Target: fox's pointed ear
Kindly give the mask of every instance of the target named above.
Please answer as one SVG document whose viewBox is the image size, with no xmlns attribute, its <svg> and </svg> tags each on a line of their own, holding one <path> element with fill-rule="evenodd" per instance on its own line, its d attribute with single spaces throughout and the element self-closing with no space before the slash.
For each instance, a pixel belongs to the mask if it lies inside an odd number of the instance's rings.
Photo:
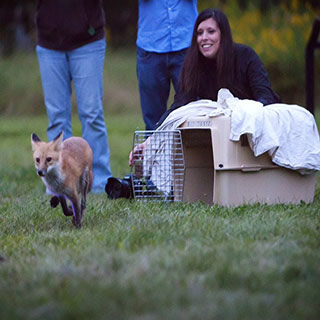
<svg viewBox="0 0 320 320">
<path fill-rule="evenodd" d="M 31 143 L 33 152 L 35 148 L 35 146 L 36 144 L 41 141 L 39 137 L 34 133 L 32 133 L 31 138 Z"/>
<path fill-rule="evenodd" d="M 35 142 L 40 142 L 41 141 L 39 137 L 36 135 L 38 134 L 32 133 L 31 138 L 32 141 Z"/>
<path fill-rule="evenodd" d="M 63 131 L 62 131 L 52 140 L 54 141 L 60 139 L 60 138 L 63 139 Z"/>
<path fill-rule="evenodd" d="M 52 142 L 56 150 L 59 151 L 61 150 L 61 147 L 63 139 L 63 131 L 61 131 Z"/>
</svg>

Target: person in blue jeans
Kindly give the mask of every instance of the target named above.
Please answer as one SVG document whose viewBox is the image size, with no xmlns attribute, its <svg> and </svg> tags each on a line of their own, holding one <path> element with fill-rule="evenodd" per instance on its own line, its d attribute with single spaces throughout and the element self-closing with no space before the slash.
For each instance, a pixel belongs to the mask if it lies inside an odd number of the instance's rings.
<svg viewBox="0 0 320 320">
<path fill-rule="evenodd" d="M 141 108 L 146 130 L 153 130 L 161 117 L 167 110 L 167 104 L 170 92 L 171 82 L 176 92 L 178 89 L 178 85 L 180 70 L 183 63 L 186 52 L 191 43 L 193 27 L 198 14 L 197 7 L 197 0 L 139 0 L 139 9 L 138 28 L 136 46 L 137 44 L 137 76 L 139 85 L 139 89 Z"/>
<path fill-rule="evenodd" d="M 112 176 L 110 166 L 110 153 L 102 103 L 103 91 L 103 72 L 106 46 L 105 35 L 105 17 L 101 0 L 54 0 L 37 0 L 36 21 L 38 39 L 36 49 L 39 64 L 45 103 L 49 122 L 47 134 L 50 141 L 54 139 L 60 132 L 64 131 L 64 140 L 72 135 L 71 119 L 72 115 L 72 82 L 74 88 L 79 118 L 81 122 L 83 138 L 87 140 L 93 151 L 93 170 L 94 178 L 92 191 L 97 193 L 104 192 L 104 188 L 108 178 Z"/>
</svg>

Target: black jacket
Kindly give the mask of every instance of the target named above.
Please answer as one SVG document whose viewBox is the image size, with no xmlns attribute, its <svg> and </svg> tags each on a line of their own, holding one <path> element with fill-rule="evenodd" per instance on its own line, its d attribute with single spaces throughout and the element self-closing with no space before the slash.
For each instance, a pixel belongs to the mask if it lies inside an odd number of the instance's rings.
<svg viewBox="0 0 320 320">
<path fill-rule="evenodd" d="M 239 44 L 234 44 L 234 73 L 232 85 L 227 88 L 236 97 L 240 99 L 247 99 L 259 101 L 264 105 L 281 102 L 280 98 L 272 89 L 269 81 L 268 76 L 263 64 L 258 56 L 253 49 L 245 45 Z M 201 78 L 200 90 L 198 96 L 194 96 L 187 92 L 178 91 L 175 96 L 173 104 L 170 108 L 161 118 L 157 125 L 159 126 L 169 114 L 171 112 L 179 107 L 196 100 L 201 99 L 208 99 L 216 101 L 218 92 L 222 88 L 217 85 L 216 72 L 216 65 L 208 60 L 208 68 Z"/>
<path fill-rule="evenodd" d="M 105 35 L 105 17 L 101 0 L 37 0 L 36 23 L 38 34 L 38 44 L 43 47 L 50 49 L 63 51 L 72 50 L 84 45 L 103 38 Z"/>
</svg>

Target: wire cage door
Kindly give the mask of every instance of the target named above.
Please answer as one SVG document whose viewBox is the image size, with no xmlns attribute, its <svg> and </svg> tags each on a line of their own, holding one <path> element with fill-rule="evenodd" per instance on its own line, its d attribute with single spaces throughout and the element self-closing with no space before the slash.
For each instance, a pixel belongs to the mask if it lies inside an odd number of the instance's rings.
<svg viewBox="0 0 320 320">
<path fill-rule="evenodd" d="M 149 130 L 147 131 L 135 131 L 133 143 L 134 157 L 134 165 L 132 168 L 132 181 L 133 195 L 135 199 L 140 200 L 167 201 L 173 202 L 182 201 L 183 197 L 184 179 L 184 172 L 185 166 L 183 148 L 180 130 L 164 131 L 155 131 Z"/>
</svg>

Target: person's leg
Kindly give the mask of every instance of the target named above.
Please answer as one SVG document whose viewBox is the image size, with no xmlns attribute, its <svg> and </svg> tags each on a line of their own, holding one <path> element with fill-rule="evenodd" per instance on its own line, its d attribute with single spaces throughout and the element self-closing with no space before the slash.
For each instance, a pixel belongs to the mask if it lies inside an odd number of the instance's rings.
<svg viewBox="0 0 320 320">
<path fill-rule="evenodd" d="M 67 57 L 65 53 L 60 51 L 51 50 L 38 46 L 36 48 L 40 70 L 44 99 L 48 117 L 49 123 L 47 130 L 48 138 L 51 142 L 63 129 L 65 138 L 72 136 L 71 119 L 72 108 L 71 97 L 72 93 L 71 84 L 71 79 Z"/>
<path fill-rule="evenodd" d="M 103 72 L 106 44 L 105 40 L 103 39 L 81 47 L 68 53 L 70 64 L 70 68 L 74 84 L 79 116 L 82 126 L 82 132 L 83 138 L 87 140 L 93 151 L 93 169 L 94 179 L 92 189 L 93 192 L 103 192 L 108 179 L 112 176 L 110 168 L 110 155 L 106 125 L 104 119 L 104 114 L 102 102 L 103 94 Z"/>
<path fill-rule="evenodd" d="M 169 64 L 170 76 L 172 80 L 173 85 L 176 92 L 178 89 L 179 83 L 179 79 L 180 73 L 184 60 L 187 50 L 188 49 L 184 49 L 179 51 L 170 53 L 169 56 Z"/>
<path fill-rule="evenodd" d="M 139 84 L 140 101 L 142 113 L 146 128 L 146 130 L 153 130 L 164 112 L 167 110 L 167 105 L 170 89 L 170 80 L 168 72 L 168 66 L 167 62 L 168 56 L 164 54 L 148 52 L 138 47 L 137 48 L 137 76 Z"/>
</svg>

